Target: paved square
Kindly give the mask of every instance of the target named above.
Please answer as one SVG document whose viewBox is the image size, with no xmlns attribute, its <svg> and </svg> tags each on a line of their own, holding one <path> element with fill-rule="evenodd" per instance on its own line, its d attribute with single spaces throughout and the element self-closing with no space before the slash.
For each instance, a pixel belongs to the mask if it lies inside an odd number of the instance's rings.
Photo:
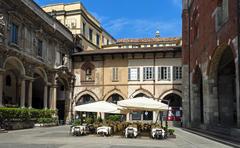
<svg viewBox="0 0 240 148">
<path fill-rule="evenodd" d="M 153 140 L 149 138 L 145 137 L 134 139 L 126 139 L 122 137 L 117 136 L 107 137 L 100 137 L 92 135 L 86 136 L 75 137 L 69 135 L 69 126 L 58 126 L 60 127 L 39 128 L 29 129 L 25 130 L 11 131 L 7 133 L 0 133 L 0 148 L 81 148 L 140 148 L 197 148 L 195 147 L 203 148 L 201 147 L 208 148 L 225 148 L 230 147 L 219 143 L 187 132 L 180 129 L 176 129 L 177 138 L 175 139 L 157 140 Z"/>
</svg>

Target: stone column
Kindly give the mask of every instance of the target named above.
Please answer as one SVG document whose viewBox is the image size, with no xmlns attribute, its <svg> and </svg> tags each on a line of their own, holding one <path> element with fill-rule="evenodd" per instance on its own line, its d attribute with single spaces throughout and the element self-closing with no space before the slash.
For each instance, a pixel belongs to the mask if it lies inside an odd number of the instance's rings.
<svg viewBox="0 0 240 148">
<path fill-rule="evenodd" d="M 57 97 L 57 86 L 53 85 L 50 87 L 50 102 L 49 100 L 50 104 L 50 108 L 53 110 L 56 110 L 56 103 L 57 99 L 56 101 Z"/>
<path fill-rule="evenodd" d="M 31 80 L 29 81 L 28 94 L 28 107 L 31 108 L 32 108 L 32 86 L 33 80 Z"/>
<path fill-rule="evenodd" d="M 3 107 L 3 71 L 0 70 L 0 107 Z"/>
<path fill-rule="evenodd" d="M 47 83 L 44 87 L 44 109 L 47 109 L 47 106 L 48 102 L 47 104 L 48 96 L 48 88 Z"/>
<path fill-rule="evenodd" d="M 130 121 L 130 113 L 127 113 L 126 116 L 126 120 L 127 122 Z"/>
<path fill-rule="evenodd" d="M 24 78 L 21 82 L 21 94 L 20 107 L 23 108 L 25 107 L 25 91 L 26 90 L 25 86 L 26 88 L 25 84 L 25 80 Z"/>
</svg>

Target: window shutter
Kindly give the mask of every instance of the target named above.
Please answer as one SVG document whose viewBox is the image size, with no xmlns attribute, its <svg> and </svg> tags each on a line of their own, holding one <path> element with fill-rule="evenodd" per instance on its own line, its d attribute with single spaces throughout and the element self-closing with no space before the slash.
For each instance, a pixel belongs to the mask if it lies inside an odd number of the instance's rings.
<svg viewBox="0 0 240 148">
<path fill-rule="evenodd" d="M 114 74 L 115 70 L 116 69 L 112 68 L 112 81 L 114 81 Z"/>
<path fill-rule="evenodd" d="M 177 67 L 173 66 L 173 80 L 176 80 L 177 78 L 177 74 L 176 76 L 177 71 Z"/>
<path fill-rule="evenodd" d="M 131 80 L 131 70 L 132 69 L 128 68 L 128 80 Z"/>
<path fill-rule="evenodd" d="M 158 80 L 161 80 L 161 67 L 158 67 Z"/>
<path fill-rule="evenodd" d="M 167 67 L 167 78 L 170 82 L 171 80 L 171 67 Z"/>
<path fill-rule="evenodd" d="M 144 66 L 143 71 L 143 78 L 145 81 L 146 77 L 146 68 Z"/>
<path fill-rule="evenodd" d="M 153 71 L 152 75 L 152 79 L 155 80 L 155 67 L 152 67 L 152 71 Z"/>
<path fill-rule="evenodd" d="M 137 79 L 140 80 L 140 68 L 137 68 Z"/>
<path fill-rule="evenodd" d="M 118 80 L 118 68 L 115 68 L 115 77 L 116 75 L 115 80 Z"/>
</svg>

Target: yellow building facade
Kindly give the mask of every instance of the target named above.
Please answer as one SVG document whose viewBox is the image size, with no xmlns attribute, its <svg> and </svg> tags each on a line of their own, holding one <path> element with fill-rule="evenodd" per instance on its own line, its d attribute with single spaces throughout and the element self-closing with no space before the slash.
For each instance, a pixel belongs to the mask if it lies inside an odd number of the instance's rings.
<svg viewBox="0 0 240 148">
<path fill-rule="evenodd" d="M 126 99 L 130 99 L 135 97 L 144 96 L 163 101 L 171 99 L 172 101 L 170 106 L 181 108 L 182 88 L 181 53 L 181 38 L 150 38 L 147 39 L 118 40 L 115 44 L 104 46 L 102 50 L 90 51 L 84 51 L 73 54 L 73 67 L 76 78 L 74 93 L 74 97 L 75 105 L 79 105 L 91 102 L 103 100 L 115 103 L 120 100 Z M 132 114 L 127 114 L 127 120 L 132 121 L 136 120 L 149 121 L 155 120 L 157 114 L 153 112 L 148 113 L 142 112 L 137 112 Z M 143 46 L 148 45 L 150 46 Z"/>
<path fill-rule="evenodd" d="M 43 7 L 43 10 L 50 14 L 50 15 L 54 17 L 68 28 L 74 35 L 78 35 L 81 37 L 82 41 L 83 49 L 86 50 L 94 50 L 101 49 L 103 45 L 107 45 L 115 43 L 116 40 L 107 32 L 105 31 L 98 20 L 88 12 L 82 3 L 76 2 L 78 3 L 60 4 L 54 4 L 46 6 Z"/>
</svg>

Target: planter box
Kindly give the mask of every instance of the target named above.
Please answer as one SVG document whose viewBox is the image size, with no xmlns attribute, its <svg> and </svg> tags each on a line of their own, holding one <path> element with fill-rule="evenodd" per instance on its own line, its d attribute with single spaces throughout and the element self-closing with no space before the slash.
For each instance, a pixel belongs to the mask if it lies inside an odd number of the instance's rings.
<svg viewBox="0 0 240 148">
<path fill-rule="evenodd" d="M 7 129 L 5 130 L 13 130 L 24 129 L 33 128 L 34 126 L 34 122 L 32 121 L 8 121 L 7 124 Z"/>
</svg>

